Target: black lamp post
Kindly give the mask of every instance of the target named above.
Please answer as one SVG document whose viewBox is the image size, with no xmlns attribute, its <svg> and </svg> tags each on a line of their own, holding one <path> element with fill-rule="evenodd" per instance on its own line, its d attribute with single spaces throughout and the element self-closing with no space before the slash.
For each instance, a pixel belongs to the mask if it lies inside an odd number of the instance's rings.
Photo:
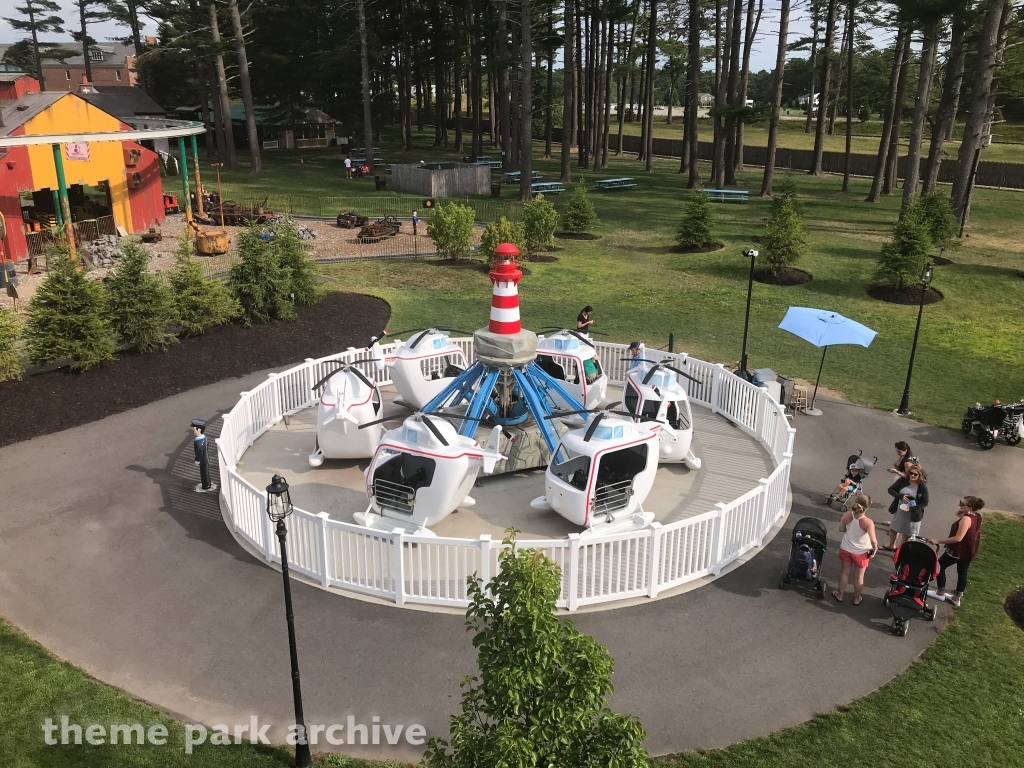
<svg viewBox="0 0 1024 768">
<path fill-rule="evenodd" d="M 751 377 L 747 369 L 747 345 L 748 331 L 752 292 L 752 288 L 756 259 L 759 254 L 757 250 L 749 249 L 743 251 L 743 256 L 750 259 L 750 267 L 748 281 L 748 288 L 745 317 L 741 357 L 739 365 L 738 375 L 749 381 Z"/>
<path fill-rule="evenodd" d="M 897 415 L 910 415 L 909 404 L 910 389 L 918 339 L 921 323 L 925 298 L 928 286 L 933 276 L 933 264 L 929 261 L 925 266 L 920 278 L 921 292 L 918 314 L 905 386 L 900 405 L 896 411 Z"/>
<path fill-rule="evenodd" d="M 280 475 L 274 475 L 271 484 L 267 486 L 267 513 L 271 520 L 276 523 L 276 532 L 280 545 L 281 559 L 288 631 L 297 737 L 295 752 L 295 768 L 309 768 L 312 764 L 310 751 L 307 739 L 302 708 L 300 682 L 290 586 L 286 540 L 287 531 L 284 520 L 293 512 L 288 483 Z"/>
</svg>

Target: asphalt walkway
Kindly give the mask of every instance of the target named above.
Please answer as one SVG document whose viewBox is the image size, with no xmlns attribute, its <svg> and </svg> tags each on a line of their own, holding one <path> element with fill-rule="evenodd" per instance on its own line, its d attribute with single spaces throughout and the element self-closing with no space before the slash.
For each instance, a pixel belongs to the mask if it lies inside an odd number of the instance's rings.
<svg viewBox="0 0 1024 768">
<path fill-rule="evenodd" d="M 98 422 L 0 449 L 5 495 L 0 511 L 0 613 L 58 655 L 98 677 L 191 722 L 240 723 L 257 714 L 280 737 L 293 716 L 280 574 L 243 551 L 223 524 L 214 494 L 196 495 L 188 425 L 191 417 L 213 419 L 264 376 L 256 374 L 187 392 Z M 573 617 L 576 625 L 608 646 L 615 660 L 613 708 L 641 716 L 652 754 L 723 745 L 795 724 L 868 693 L 901 672 L 939 632 L 950 609 L 941 606 L 936 623 L 914 622 L 906 639 L 887 634 L 889 616 L 878 600 L 887 582 L 888 564 L 878 557 L 867 572 L 868 598 L 858 609 L 775 587 L 789 551 L 787 530 L 745 565 L 703 588 L 658 602 Z M 293 590 L 306 715 L 309 723 L 357 721 L 426 725 L 428 735 L 445 735 L 448 716 L 458 710 L 461 679 L 475 671 L 475 656 L 461 617 L 373 604 L 297 584 Z M 820 503 L 842 473 L 846 455 L 859 448 L 888 462 L 895 439 L 908 439 L 932 477 L 932 502 L 923 525 L 926 535 L 946 534 L 960 494 L 980 494 L 992 507 L 1024 513 L 1024 452 L 1001 445 L 985 454 L 961 435 L 848 404 L 822 402 L 824 418 L 798 417 L 791 520 L 809 513 L 825 520 L 834 539 L 825 574 L 833 584 L 838 568 L 834 553 L 839 515 Z M 408 747 L 336 747 L 356 755 L 415 760 L 418 751 Z M 867 490 L 883 503 L 889 475 L 880 469 L 868 479 Z"/>
</svg>

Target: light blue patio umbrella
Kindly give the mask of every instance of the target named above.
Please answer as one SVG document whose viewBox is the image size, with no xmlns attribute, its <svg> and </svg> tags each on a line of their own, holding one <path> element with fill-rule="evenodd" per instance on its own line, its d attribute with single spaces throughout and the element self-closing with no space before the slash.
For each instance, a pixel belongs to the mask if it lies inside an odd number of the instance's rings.
<svg viewBox="0 0 1024 768">
<path fill-rule="evenodd" d="M 778 327 L 791 333 L 818 347 L 824 348 L 808 415 L 821 415 L 821 411 L 814 408 L 814 404 L 826 353 L 829 346 L 841 344 L 855 344 L 868 347 L 876 336 L 876 332 L 862 324 L 831 311 L 804 307 L 790 307 L 782 321 Z"/>
</svg>

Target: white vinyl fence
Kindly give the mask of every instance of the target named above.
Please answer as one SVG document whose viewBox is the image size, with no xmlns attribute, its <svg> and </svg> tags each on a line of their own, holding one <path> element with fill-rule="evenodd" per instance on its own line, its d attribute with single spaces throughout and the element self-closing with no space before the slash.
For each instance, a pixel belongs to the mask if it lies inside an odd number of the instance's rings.
<svg viewBox="0 0 1024 768">
<path fill-rule="evenodd" d="M 698 380 L 681 380 L 692 402 L 723 416 L 766 447 L 776 464 L 773 473 L 737 499 L 722 502 L 703 513 L 665 525 L 656 522 L 644 530 L 600 536 L 571 534 L 565 539 L 521 541 L 520 546 L 541 550 L 558 564 L 562 573 L 562 591 L 558 605 L 571 611 L 583 606 L 643 596 L 656 597 L 658 593 L 699 578 L 718 575 L 722 568 L 751 549 L 762 545 L 764 538 L 786 512 L 794 434 L 780 406 L 763 391 L 722 368 L 681 354 L 647 351 L 649 357 L 670 362 Z M 496 573 L 501 543 L 485 535 L 472 539 L 387 534 L 297 508 L 286 521 L 289 567 L 324 586 L 364 593 L 395 602 L 467 607 L 467 579 L 474 575 L 486 581 Z M 284 416 L 317 404 L 319 395 L 310 388 L 328 371 L 328 361 L 369 359 L 369 351 L 350 348 L 341 354 L 304 363 L 270 378 L 243 395 L 231 412 L 223 416 L 223 428 L 217 441 L 223 503 L 235 532 L 263 554 L 268 562 L 280 562 L 279 544 L 265 509 L 265 492 L 246 481 L 236 470 L 238 460 L 259 436 Z M 603 367 L 613 384 L 625 382 L 627 345 L 595 342 Z M 464 350 L 469 361 L 473 360 L 472 338 L 451 340 Z M 390 354 L 394 345 L 386 345 L 382 351 Z"/>
</svg>

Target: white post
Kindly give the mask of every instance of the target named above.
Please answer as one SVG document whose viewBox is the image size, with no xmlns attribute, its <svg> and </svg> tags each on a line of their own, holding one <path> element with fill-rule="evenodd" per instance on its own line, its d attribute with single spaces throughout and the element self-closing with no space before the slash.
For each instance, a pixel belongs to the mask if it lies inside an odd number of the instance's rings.
<svg viewBox="0 0 1024 768">
<path fill-rule="evenodd" d="M 663 525 L 656 521 L 650 524 L 651 533 L 650 540 L 649 566 L 648 581 L 648 594 L 650 598 L 656 598 L 659 590 L 660 568 L 660 551 L 663 534 Z"/>
<path fill-rule="evenodd" d="M 788 446 L 784 452 L 784 456 L 786 455 L 793 456 L 794 442 L 796 431 L 792 426 L 788 426 Z"/>
<path fill-rule="evenodd" d="M 397 533 L 393 534 L 395 547 L 394 572 L 393 586 L 395 594 L 395 601 L 397 605 L 404 605 L 405 601 L 404 566 L 404 553 L 405 535 L 400 529 Z"/>
<path fill-rule="evenodd" d="M 325 588 L 329 586 L 330 577 L 329 570 L 327 552 L 327 522 L 330 518 L 328 514 L 322 511 L 317 516 L 319 523 L 319 534 L 317 543 L 318 547 L 318 555 L 320 570 L 321 585 Z"/>
<path fill-rule="evenodd" d="M 251 406 L 248 391 L 243 391 L 239 393 L 240 398 L 244 404 L 246 418 L 245 441 L 245 449 L 251 446 L 253 441 L 252 430 L 252 421 Z M 245 452 L 236 445 L 236 449 L 240 454 Z M 235 456 L 236 464 L 238 456 Z"/>
<path fill-rule="evenodd" d="M 480 551 L 480 567 L 478 575 L 484 586 L 491 580 L 490 565 L 491 535 L 487 534 L 481 534 L 478 540 L 478 544 Z"/>
<path fill-rule="evenodd" d="M 237 459 L 231 439 L 231 413 L 226 413 L 221 416 L 222 424 L 220 436 L 216 440 L 218 455 L 225 456 L 228 463 L 233 465 Z"/>
<path fill-rule="evenodd" d="M 313 358 L 306 358 L 304 362 L 306 367 L 306 381 L 307 395 L 306 404 L 311 405 L 315 403 L 316 394 L 313 390 L 313 386 L 315 383 L 315 362 Z"/>
<path fill-rule="evenodd" d="M 769 407 L 770 400 L 770 396 L 766 387 L 762 388 L 758 388 L 759 393 L 755 400 L 754 433 L 755 438 L 760 442 L 764 442 L 762 435 L 764 420 Z"/>
<path fill-rule="evenodd" d="M 713 575 L 717 577 L 720 573 L 723 565 L 725 532 L 725 521 L 726 503 L 718 502 L 715 506 L 718 513 L 716 517 L 715 538 L 714 548 L 715 554 L 715 559 L 711 571 Z"/>
<path fill-rule="evenodd" d="M 272 413 L 271 424 L 277 423 L 282 417 L 283 410 L 281 402 L 281 396 L 279 380 L 279 373 L 271 373 L 267 375 L 270 382 L 269 388 L 272 390 Z"/>
<path fill-rule="evenodd" d="M 763 547 L 765 537 L 770 526 L 768 524 L 769 516 L 768 503 L 769 505 L 768 479 L 762 478 L 758 480 L 760 493 L 758 537 L 758 548 Z"/>
<path fill-rule="evenodd" d="M 578 593 L 578 576 L 579 560 L 580 534 L 576 533 L 569 533 L 569 540 L 570 549 L 569 558 L 568 610 L 571 612 L 577 610 L 579 602 Z"/>
<path fill-rule="evenodd" d="M 717 363 L 713 369 L 712 374 L 710 400 L 711 409 L 713 414 L 719 413 L 718 404 L 718 397 L 721 387 L 721 379 L 726 373 L 723 364 Z"/>
</svg>

